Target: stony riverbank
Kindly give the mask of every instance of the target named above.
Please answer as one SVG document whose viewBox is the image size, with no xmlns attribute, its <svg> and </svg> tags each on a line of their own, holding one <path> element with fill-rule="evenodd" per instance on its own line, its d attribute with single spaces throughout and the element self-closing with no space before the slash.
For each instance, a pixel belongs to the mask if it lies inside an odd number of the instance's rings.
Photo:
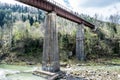
<svg viewBox="0 0 120 80">
<path fill-rule="evenodd" d="M 120 80 L 120 67 L 118 66 L 84 66 L 74 65 L 66 68 L 62 68 L 62 70 L 66 72 L 66 76 L 62 79 L 60 80 Z"/>
</svg>

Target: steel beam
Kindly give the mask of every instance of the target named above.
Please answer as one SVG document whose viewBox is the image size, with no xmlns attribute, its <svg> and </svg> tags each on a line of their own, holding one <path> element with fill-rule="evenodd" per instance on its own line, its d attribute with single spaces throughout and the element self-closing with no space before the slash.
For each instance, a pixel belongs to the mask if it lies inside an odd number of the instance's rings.
<svg viewBox="0 0 120 80">
<path fill-rule="evenodd" d="M 51 11 L 57 12 L 55 13 L 59 16 L 67 19 L 77 23 L 80 24 L 84 24 L 86 26 L 91 27 L 89 28 L 94 29 L 95 26 L 92 24 L 84 20 L 78 16 L 69 11 L 66 10 L 59 6 L 55 3 L 54 4 L 46 0 L 15 0 L 23 3 L 37 8 L 40 9 L 44 10 L 48 12 L 53 12 Z"/>
</svg>

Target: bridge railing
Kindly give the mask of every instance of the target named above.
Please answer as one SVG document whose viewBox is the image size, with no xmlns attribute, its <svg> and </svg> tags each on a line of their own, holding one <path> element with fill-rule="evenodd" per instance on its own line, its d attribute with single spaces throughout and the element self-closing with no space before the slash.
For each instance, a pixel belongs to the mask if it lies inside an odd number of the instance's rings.
<svg viewBox="0 0 120 80">
<path fill-rule="evenodd" d="M 44 0 L 51 3 L 67 11 L 71 13 L 76 16 L 80 17 L 80 14 L 79 13 L 74 11 L 69 8 L 68 8 L 57 2 L 53 0 Z"/>
</svg>

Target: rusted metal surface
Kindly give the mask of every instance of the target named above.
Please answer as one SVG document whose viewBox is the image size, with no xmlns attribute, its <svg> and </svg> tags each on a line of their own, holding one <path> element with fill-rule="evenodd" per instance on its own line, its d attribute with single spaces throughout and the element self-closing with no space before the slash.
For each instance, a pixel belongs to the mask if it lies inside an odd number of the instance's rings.
<svg viewBox="0 0 120 80">
<path fill-rule="evenodd" d="M 60 7 L 58 3 L 54 2 L 55 3 L 48 2 L 52 0 L 15 0 L 21 2 L 34 7 L 44 10 L 48 12 L 52 12 L 52 11 L 56 12 L 57 15 L 72 21 L 80 24 L 82 23 L 86 26 L 90 27 L 90 28 L 94 29 L 95 26 L 92 24 L 84 20 L 72 12 L 68 11 L 68 10 L 63 8 L 62 6 Z"/>
</svg>

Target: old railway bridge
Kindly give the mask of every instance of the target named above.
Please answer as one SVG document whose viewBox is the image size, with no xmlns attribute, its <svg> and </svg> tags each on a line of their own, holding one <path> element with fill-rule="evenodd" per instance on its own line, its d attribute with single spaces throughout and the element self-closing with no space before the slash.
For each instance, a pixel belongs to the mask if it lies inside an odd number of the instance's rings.
<svg viewBox="0 0 120 80">
<path fill-rule="evenodd" d="M 60 69 L 59 55 L 58 48 L 58 35 L 56 25 L 56 17 L 59 16 L 72 21 L 76 23 L 78 23 L 78 27 L 76 35 L 76 56 L 79 60 L 83 60 L 84 58 L 84 46 L 83 48 L 84 40 L 84 32 L 83 25 L 90 27 L 92 29 L 94 29 L 95 26 L 92 24 L 86 21 L 81 18 L 80 18 L 78 14 L 72 11 L 71 10 L 64 7 L 52 0 L 16 0 L 18 1 L 31 6 L 41 9 L 48 12 L 46 15 L 45 23 L 44 27 L 45 27 L 44 41 L 43 50 L 42 69 L 46 71 L 50 71 L 52 72 L 59 71 Z"/>
</svg>

